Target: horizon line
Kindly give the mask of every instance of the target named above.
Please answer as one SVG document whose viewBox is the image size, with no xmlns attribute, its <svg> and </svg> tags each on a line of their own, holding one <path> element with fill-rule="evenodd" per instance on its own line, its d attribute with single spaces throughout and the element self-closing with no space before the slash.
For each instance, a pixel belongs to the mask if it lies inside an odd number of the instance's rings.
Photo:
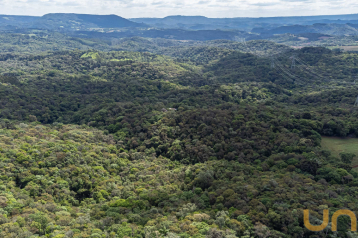
<svg viewBox="0 0 358 238">
<path fill-rule="evenodd" d="M 336 16 L 345 16 L 358 15 L 358 13 L 354 13 L 350 14 L 346 14 L 328 15 L 304 15 L 278 16 L 258 17 L 209 17 L 202 15 L 170 15 L 163 17 L 143 17 L 125 18 L 126 19 L 139 19 L 143 18 L 154 19 L 163 19 L 169 17 L 202 17 L 210 19 L 235 19 L 240 18 L 245 19 L 250 19 L 271 18 L 284 18 L 305 17 L 315 17 Z M 0 14 L 0 16 L 8 16 L 29 17 L 42 17 L 46 15 L 53 14 L 66 14 L 85 15 L 104 16 L 108 16 L 113 15 L 124 18 L 125 17 L 115 14 L 99 14 L 79 13 L 70 13 L 57 12 L 53 13 L 47 13 L 43 15 L 40 16 L 36 15 L 28 15 Z"/>
</svg>

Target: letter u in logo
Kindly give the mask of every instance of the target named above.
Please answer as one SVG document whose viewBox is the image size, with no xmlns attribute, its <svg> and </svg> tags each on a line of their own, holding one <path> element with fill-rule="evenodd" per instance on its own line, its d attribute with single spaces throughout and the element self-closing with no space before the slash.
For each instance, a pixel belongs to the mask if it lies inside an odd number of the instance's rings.
<svg viewBox="0 0 358 238">
<path fill-rule="evenodd" d="M 318 226 L 314 226 L 310 224 L 309 217 L 309 210 L 304 210 L 304 224 L 306 228 L 312 231 L 321 231 L 325 229 L 328 225 L 329 221 L 329 210 L 323 210 L 323 220 L 322 224 Z"/>
<path fill-rule="evenodd" d="M 357 220 L 356 216 L 352 211 L 348 210 L 340 210 L 336 212 L 335 212 L 332 217 L 332 231 L 337 231 L 337 220 L 340 215 L 346 215 L 350 217 L 351 221 L 351 231 L 357 231 Z"/>
</svg>

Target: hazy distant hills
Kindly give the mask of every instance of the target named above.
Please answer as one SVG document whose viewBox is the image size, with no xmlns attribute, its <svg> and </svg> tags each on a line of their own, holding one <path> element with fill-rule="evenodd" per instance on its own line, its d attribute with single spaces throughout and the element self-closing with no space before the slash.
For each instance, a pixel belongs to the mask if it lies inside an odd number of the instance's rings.
<svg viewBox="0 0 358 238">
<path fill-rule="evenodd" d="M 82 30 L 92 28 L 122 28 L 143 27 L 147 27 L 147 25 L 139 23 L 136 23 L 116 15 L 100 15 L 78 14 L 72 14 L 55 13 L 51 14 L 47 14 L 41 17 L 15 16 L 0 15 L 0 26 L 6 26 L 25 27 L 47 29 L 56 30 L 60 29 L 65 31 Z"/>
<path fill-rule="evenodd" d="M 276 28 L 268 30 L 267 30 L 263 28 L 257 28 L 253 29 L 253 32 L 263 34 L 284 34 L 288 33 L 292 34 L 315 33 L 325 34 L 330 35 L 357 35 L 358 33 L 358 29 L 357 31 L 358 25 L 356 24 L 329 24 L 315 23 L 317 24 L 309 25 L 299 25 L 283 26 Z"/>
<path fill-rule="evenodd" d="M 134 22 L 115 15 L 100 15 L 78 14 L 68 14 L 57 13 L 53 14 L 47 14 L 41 17 L 33 17 L 11 16 L 11 18 L 7 16 L 0 16 L 0 30 L 12 30 L 13 33 L 20 33 L 25 30 L 30 28 L 35 29 L 42 29 L 55 31 L 68 34 L 68 35 L 81 38 L 98 38 L 102 39 L 107 38 L 120 38 L 137 36 L 151 38 L 159 38 L 181 40 L 193 40 L 204 41 L 221 39 L 232 40 L 239 38 L 250 38 L 251 34 L 245 31 L 235 30 L 228 31 L 224 29 L 206 30 L 205 29 L 193 30 L 174 28 L 167 29 L 165 28 L 154 28 L 147 24 Z M 188 23 L 191 18 L 185 18 Z M 200 17 L 205 20 L 205 17 Z"/>
<path fill-rule="evenodd" d="M 190 40 L 205 41 L 222 39 L 239 41 L 241 39 L 251 40 L 264 39 L 272 39 L 278 35 L 291 34 L 295 35 L 298 40 L 303 37 L 309 39 L 320 39 L 320 37 L 343 36 L 354 36 L 358 35 L 358 14 L 344 15 L 322 16 L 282 17 L 256 18 L 210 18 L 202 16 L 170 16 L 163 18 L 142 18 L 126 19 L 116 15 L 65 14 L 63 13 L 53 13 L 38 17 L 26 16 L 0 15 L 0 31 L 9 31 L 13 33 L 21 33 L 27 29 L 41 29 L 59 32 L 72 36 L 82 38 L 114 38 L 135 37 L 158 38 L 180 40 Z"/>
<path fill-rule="evenodd" d="M 148 24 L 156 27 L 165 28 L 202 29 L 240 29 L 250 31 L 254 28 L 260 27 L 264 27 L 267 29 L 271 29 L 287 25 L 311 25 L 317 23 L 321 23 L 330 24 L 334 23 L 339 24 L 345 24 L 349 23 L 354 24 L 358 23 L 358 14 L 352 14 L 348 15 L 337 15 L 315 16 L 284 17 L 275 17 L 253 18 L 209 18 L 201 16 L 170 16 L 163 18 L 134 18 L 129 20 L 136 22 Z"/>
<path fill-rule="evenodd" d="M 130 29 L 132 30 L 114 31 L 107 32 L 91 31 L 78 31 L 68 32 L 71 36 L 83 38 L 97 38 L 102 39 L 110 37 L 111 38 L 116 38 L 133 37 L 138 36 L 148 38 L 158 38 L 178 40 L 187 40 L 204 41 L 225 39 L 226 40 L 236 40 L 240 38 L 244 38 L 249 39 L 256 36 L 243 31 L 234 30 L 232 31 L 227 31 L 218 29 L 216 30 L 198 30 L 172 29 Z"/>
<path fill-rule="evenodd" d="M 6 26 L 10 25 L 15 26 L 22 26 L 27 25 L 39 19 L 41 17 L 29 16 L 25 16 L 7 15 L 0 15 L 0 26 Z"/>
<path fill-rule="evenodd" d="M 174 29 L 199 30 L 214 30 L 219 29 L 226 30 L 230 30 L 234 29 L 239 30 L 252 31 L 252 29 L 263 28 L 270 30 L 278 28 L 277 31 L 288 33 L 284 27 L 299 25 L 304 26 L 313 26 L 314 29 L 316 24 L 334 24 L 338 25 L 353 24 L 358 24 L 358 14 L 344 15 L 318 16 L 284 17 L 250 18 L 210 18 L 203 16 L 170 16 L 162 18 L 140 18 L 126 19 L 116 15 L 101 15 L 77 14 L 51 13 L 53 14 L 47 14 L 41 17 L 8 15 L 0 15 L 0 26 L 32 27 L 37 28 L 62 28 L 66 30 L 82 30 L 86 28 L 117 28 L 140 27 L 152 27 L 164 29 Z M 311 29 L 307 30 L 301 30 L 301 32 L 311 32 Z"/>
<path fill-rule="evenodd" d="M 88 28 L 116 28 L 139 27 L 146 27 L 146 24 L 136 23 L 128 20 L 119 16 L 115 15 L 100 15 L 78 14 L 68 14 L 56 13 L 54 14 L 47 14 L 40 18 L 34 25 L 40 27 L 46 27 L 65 28 L 71 30 L 78 30 Z"/>
</svg>

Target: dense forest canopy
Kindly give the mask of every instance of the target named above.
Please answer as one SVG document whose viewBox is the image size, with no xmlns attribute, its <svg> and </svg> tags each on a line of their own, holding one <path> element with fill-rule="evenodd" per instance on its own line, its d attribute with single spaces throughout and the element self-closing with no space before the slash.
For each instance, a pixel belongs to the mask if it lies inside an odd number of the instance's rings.
<svg viewBox="0 0 358 238">
<path fill-rule="evenodd" d="M 244 42 L 217 40 L 202 42 L 141 38 L 111 39 L 70 37 L 64 34 L 43 30 L 23 33 L 6 33 L 1 35 L 0 60 L 0 237 L 49 237 L 53 238 L 92 237 L 198 237 L 357 237 L 357 233 L 349 232 L 349 217 L 339 217 L 338 232 L 334 233 L 329 229 L 316 233 L 305 228 L 303 222 L 303 209 L 310 209 L 312 225 L 321 223 L 323 209 L 330 209 L 330 215 L 341 208 L 358 212 L 358 172 L 354 167 L 356 154 L 342 153 L 338 157 L 321 147 L 322 136 L 358 137 L 358 108 L 354 106 L 357 95 L 356 81 L 358 54 L 318 47 L 295 49 L 263 40 Z"/>
</svg>

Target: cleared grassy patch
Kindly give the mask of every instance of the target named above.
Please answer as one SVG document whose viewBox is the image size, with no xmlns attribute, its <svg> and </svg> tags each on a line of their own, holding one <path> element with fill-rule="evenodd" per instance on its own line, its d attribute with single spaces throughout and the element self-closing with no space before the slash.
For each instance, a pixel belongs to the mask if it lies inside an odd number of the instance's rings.
<svg viewBox="0 0 358 238">
<path fill-rule="evenodd" d="M 330 49 L 336 49 L 338 48 L 343 50 L 347 52 L 348 51 L 358 51 L 358 46 L 336 46 L 332 47 L 327 47 Z"/>
<path fill-rule="evenodd" d="M 353 166 L 358 165 L 358 139 L 356 138 L 349 138 L 329 137 L 322 137 L 322 143 L 321 141 L 322 149 L 323 149 L 331 151 L 332 155 L 333 155 L 340 158 L 339 154 L 343 152 L 352 153 L 356 154 L 357 156 L 353 161 Z"/>
</svg>

